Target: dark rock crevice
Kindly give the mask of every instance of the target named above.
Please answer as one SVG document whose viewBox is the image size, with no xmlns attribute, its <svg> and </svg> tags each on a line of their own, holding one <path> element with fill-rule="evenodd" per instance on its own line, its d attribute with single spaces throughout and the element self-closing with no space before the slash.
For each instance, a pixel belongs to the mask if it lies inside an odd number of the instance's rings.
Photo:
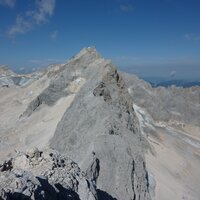
<svg viewBox="0 0 200 200">
<path fill-rule="evenodd" d="M 111 196 L 111 195 L 106 192 L 99 189 L 97 189 L 97 192 L 98 200 L 117 200 L 117 199 Z"/>
<path fill-rule="evenodd" d="M 131 180 L 132 182 L 132 189 L 134 193 L 134 200 L 141 200 L 150 198 L 149 191 L 149 184 L 148 173 L 146 169 L 145 163 L 146 162 L 142 161 L 141 157 L 136 157 L 136 158 L 135 162 L 133 159 L 132 168 Z"/>
</svg>

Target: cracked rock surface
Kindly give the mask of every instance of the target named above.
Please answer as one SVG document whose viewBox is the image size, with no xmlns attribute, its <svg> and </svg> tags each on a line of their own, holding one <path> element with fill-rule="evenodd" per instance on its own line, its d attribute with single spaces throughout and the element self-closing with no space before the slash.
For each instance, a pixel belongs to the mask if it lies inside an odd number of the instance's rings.
<svg viewBox="0 0 200 200">
<path fill-rule="evenodd" d="M 28 153 L 18 153 L 15 158 L 9 160 L 0 165 L 0 200 L 18 200 L 22 199 L 39 200 L 59 200 L 63 199 L 84 200 L 93 200 L 97 199 L 97 195 L 96 186 L 94 185 L 92 177 L 88 177 L 88 175 L 81 170 L 77 164 L 65 156 L 61 156 L 58 152 L 51 150 L 43 152 L 38 150 L 39 149 L 35 149 Z M 92 167 L 92 171 L 96 169 Z M 91 182 L 89 187 L 88 182 Z"/>
</svg>

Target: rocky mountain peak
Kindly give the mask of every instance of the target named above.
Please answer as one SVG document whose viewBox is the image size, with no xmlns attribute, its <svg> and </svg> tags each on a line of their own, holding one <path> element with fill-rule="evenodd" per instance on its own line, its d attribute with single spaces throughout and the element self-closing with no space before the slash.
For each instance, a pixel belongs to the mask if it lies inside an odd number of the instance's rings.
<svg viewBox="0 0 200 200">
<path fill-rule="evenodd" d="M 90 162 L 92 152 L 94 151 L 99 160 L 100 166 L 99 178 L 97 182 L 97 186 L 100 190 L 112 195 L 113 199 L 150 199 L 148 184 L 148 175 L 146 170 L 142 146 L 142 136 L 140 131 L 137 117 L 132 106 L 133 102 L 128 92 L 128 89 L 123 79 L 113 64 L 97 56 L 94 60 L 90 58 L 93 53 L 87 52 L 89 50 L 83 50 L 84 54 L 80 52 L 71 63 L 73 69 L 75 61 L 75 69 L 79 71 L 79 77 L 85 78 L 85 82 L 75 97 L 72 105 L 67 109 L 57 127 L 54 136 L 51 141 L 51 147 L 58 150 L 59 152 L 66 153 L 85 170 L 88 162 Z M 87 66 L 83 67 L 88 60 L 92 61 Z M 69 68 L 65 68 L 70 70 L 70 61 Z M 96 57 L 96 50 L 94 54 Z"/>
<path fill-rule="evenodd" d="M 86 47 L 84 48 L 74 57 L 78 59 L 79 58 L 83 56 L 86 57 L 93 55 L 96 59 L 97 58 L 101 57 L 99 53 L 98 53 L 96 48 L 94 47 Z"/>
<path fill-rule="evenodd" d="M 69 97 L 73 100 L 68 107 L 62 107 L 62 113 L 61 118 L 55 126 L 55 130 L 48 143 L 51 149 L 56 150 L 62 154 L 66 154 L 71 159 L 80 166 L 80 167 L 86 174 L 89 189 L 95 198 L 100 200 L 109 199 L 127 200 L 131 199 L 138 200 L 150 200 L 148 174 L 145 163 L 143 144 L 144 139 L 140 132 L 139 122 L 133 107 L 133 102 L 124 80 L 115 67 L 110 61 L 103 59 L 95 49 L 90 47 L 84 49 L 70 60 L 58 70 L 54 71 L 49 78 L 49 83 L 28 105 L 20 117 L 21 122 L 31 121 L 39 112 L 41 118 L 44 108 L 47 112 Z M 47 127 L 43 127 L 42 129 L 41 136 Z M 80 198 L 85 200 L 90 199 L 89 198 Z"/>
</svg>

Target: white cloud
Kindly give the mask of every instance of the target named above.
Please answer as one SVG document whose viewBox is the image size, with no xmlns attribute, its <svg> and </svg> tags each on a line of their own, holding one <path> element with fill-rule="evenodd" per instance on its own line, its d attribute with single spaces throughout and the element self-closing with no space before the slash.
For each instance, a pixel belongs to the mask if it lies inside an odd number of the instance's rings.
<svg viewBox="0 0 200 200">
<path fill-rule="evenodd" d="M 13 38 L 20 34 L 24 34 L 35 28 L 36 26 L 44 24 L 48 21 L 49 17 L 50 17 L 53 15 L 55 7 L 56 0 L 35 0 L 35 9 L 26 11 L 26 12 L 16 17 L 16 21 L 14 25 L 10 27 L 9 31 L 8 32 L 8 36 Z"/>
<path fill-rule="evenodd" d="M 16 0 L 0 0 L 0 5 L 6 6 L 12 8 L 16 5 L 15 4 Z"/>
<path fill-rule="evenodd" d="M 193 41 L 200 41 L 200 35 L 195 34 L 191 33 L 186 33 L 184 36 L 185 39 Z"/>
<path fill-rule="evenodd" d="M 40 24 L 46 22 L 47 18 L 48 17 L 53 15 L 55 6 L 55 0 L 36 0 L 36 5 L 37 9 L 31 12 L 27 13 L 27 15 L 30 15 L 34 19 L 37 24 Z"/>
<path fill-rule="evenodd" d="M 28 22 L 30 21 L 26 19 L 25 21 L 24 17 L 20 16 L 17 16 L 15 25 L 14 25 L 9 29 L 8 34 L 10 37 L 14 37 L 18 34 L 24 34 L 32 29 L 33 27 L 32 23 Z"/>
<path fill-rule="evenodd" d="M 50 34 L 50 38 L 54 40 L 58 37 L 58 31 L 54 31 Z"/>
</svg>

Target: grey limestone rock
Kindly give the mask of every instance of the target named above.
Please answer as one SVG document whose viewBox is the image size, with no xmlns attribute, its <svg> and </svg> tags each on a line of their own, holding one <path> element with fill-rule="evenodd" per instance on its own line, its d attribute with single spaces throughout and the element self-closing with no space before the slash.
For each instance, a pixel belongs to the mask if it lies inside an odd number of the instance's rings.
<svg viewBox="0 0 200 200">
<path fill-rule="evenodd" d="M 68 68 L 73 68 L 74 63 L 76 63 L 76 70 L 80 72 L 80 76 L 86 78 L 86 83 L 84 84 L 71 105 L 66 111 L 58 125 L 54 136 L 51 141 L 51 146 L 62 153 L 66 153 L 85 170 L 89 173 L 93 180 L 94 179 L 99 192 L 97 195 L 101 199 L 110 199 L 127 200 L 132 199 L 139 200 L 145 200 L 150 199 L 148 181 L 148 174 L 146 170 L 142 142 L 143 139 L 140 131 L 137 117 L 132 106 L 133 103 L 125 83 L 123 79 L 111 62 L 105 60 L 99 57 L 95 49 L 85 49 L 81 54 L 74 57 L 68 64 Z M 101 162 L 98 179 L 94 178 L 97 171 L 92 170 L 88 171 L 88 163 L 91 163 L 91 152 L 95 152 L 99 162 Z M 65 68 L 62 72 L 64 75 L 69 69 Z"/>
<path fill-rule="evenodd" d="M 77 164 L 65 156 L 61 156 L 58 152 L 51 150 L 43 152 L 37 149 L 33 149 L 32 151 L 25 154 L 24 153 L 20 153 L 14 158 L 8 162 L 4 162 L 1 166 L 6 166 L 10 165 L 13 167 L 4 167 L 4 170 L 1 170 L 0 175 L 0 200 L 19 200 L 23 199 L 32 200 L 71 200 L 93 200 L 98 199 L 94 196 L 97 194 L 95 185 L 94 187 L 92 182 L 90 182 L 90 186 L 88 185 L 88 181 L 87 177 Z"/>
</svg>

